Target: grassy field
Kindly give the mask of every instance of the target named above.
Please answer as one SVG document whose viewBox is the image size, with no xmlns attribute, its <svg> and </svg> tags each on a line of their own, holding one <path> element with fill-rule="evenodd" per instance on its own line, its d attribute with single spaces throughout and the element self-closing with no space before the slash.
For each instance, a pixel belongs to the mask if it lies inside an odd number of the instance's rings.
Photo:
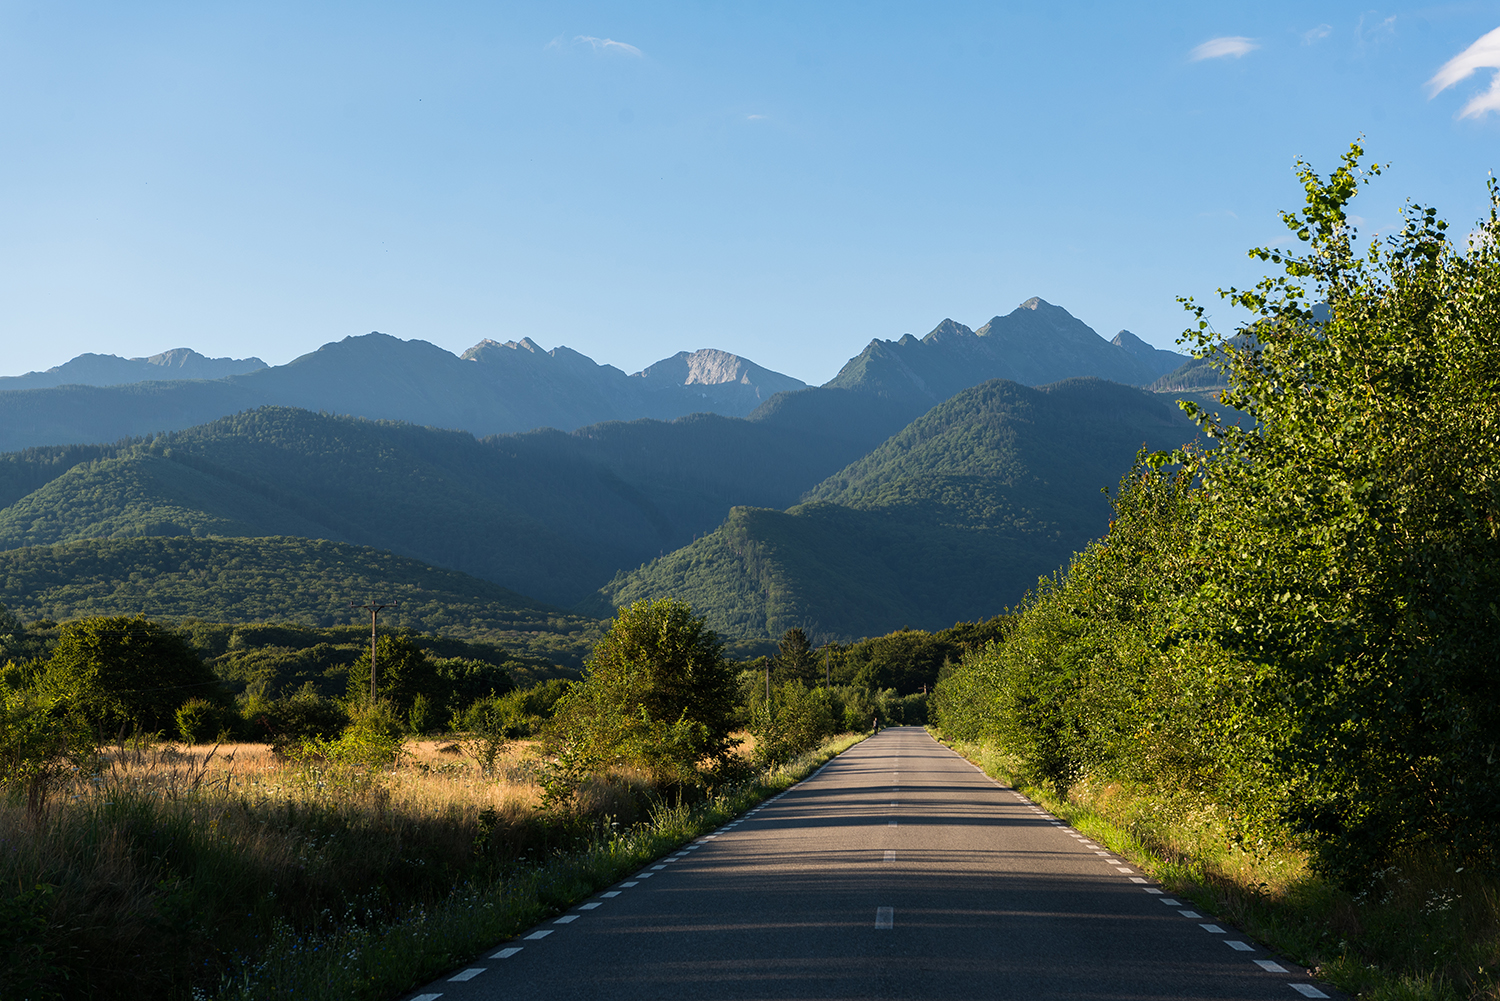
<svg viewBox="0 0 1500 1001">
<path fill-rule="evenodd" d="M 413 742 L 394 768 L 376 770 L 283 760 L 261 745 L 192 746 L 157 744 L 111 748 L 98 774 L 66 784 L 38 817 L 17 801 L 0 804 L 0 878 L 13 893 L 0 900 L 0 997 L 34 1000 L 63 998 L 385 999 L 461 962 L 787 787 L 860 738 L 848 734 L 789 765 L 701 795 L 695 802 L 661 800 L 635 774 L 611 774 L 592 781 L 566 807 L 548 806 L 540 780 L 545 765 L 524 742 L 509 746 L 489 775 L 454 740 Z"/>
<path fill-rule="evenodd" d="M 1173 893 L 1190 899 L 1351 995 L 1378 1001 L 1465 1001 L 1500 998 L 1500 885 L 1494 874 L 1437 866 L 1417 857 L 1381 871 L 1374 884 L 1356 895 L 1342 891 L 1311 874 L 1307 855 L 1293 846 L 1234 843 L 1222 818 L 1207 809 L 1183 810 L 1150 791 L 1119 784 L 1074 783 L 1064 798 L 1051 789 L 1017 782 L 1015 765 L 986 745 L 948 743 L 999 780 L 1010 783 L 1069 823 L 1153 875 Z"/>
</svg>

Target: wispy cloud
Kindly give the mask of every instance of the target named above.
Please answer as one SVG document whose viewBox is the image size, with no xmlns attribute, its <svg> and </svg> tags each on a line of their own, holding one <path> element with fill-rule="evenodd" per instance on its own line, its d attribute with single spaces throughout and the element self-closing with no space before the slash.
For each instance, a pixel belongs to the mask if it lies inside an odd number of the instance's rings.
<svg viewBox="0 0 1500 1001">
<path fill-rule="evenodd" d="M 1380 19 L 1378 12 L 1369 11 L 1361 14 L 1356 30 L 1356 36 L 1360 46 L 1375 45 L 1395 35 L 1395 27 L 1397 16 L 1393 15 Z"/>
<path fill-rule="evenodd" d="M 1190 61 L 1199 61 L 1209 59 L 1231 57 L 1239 58 L 1260 47 L 1259 43 L 1253 39 L 1241 36 L 1227 36 L 1212 39 L 1197 46 L 1190 53 Z"/>
<path fill-rule="evenodd" d="M 607 38 L 580 35 L 574 38 L 574 44 L 589 44 L 594 51 L 617 52 L 635 57 L 640 57 L 644 54 L 640 49 L 630 44 Z"/>
<path fill-rule="evenodd" d="M 1483 69 L 1500 70 L 1500 27 L 1483 36 L 1458 55 L 1445 63 L 1428 83 L 1429 99 Z M 1458 117 L 1479 117 L 1491 111 L 1500 111 L 1500 72 L 1496 72 L 1487 91 L 1471 98 Z"/>
<path fill-rule="evenodd" d="M 1332 26 L 1325 23 L 1317 26 L 1303 33 L 1301 37 L 1303 45 L 1310 45 L 1327 37 L 1332 33 Z"/>
</svg>

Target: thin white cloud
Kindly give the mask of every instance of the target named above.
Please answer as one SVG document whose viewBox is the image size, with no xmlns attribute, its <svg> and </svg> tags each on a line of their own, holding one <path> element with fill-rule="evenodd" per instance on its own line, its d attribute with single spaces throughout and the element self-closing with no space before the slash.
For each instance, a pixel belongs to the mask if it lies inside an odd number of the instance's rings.
<svg viewBox="0 0 1500 1001">
<path fill-rule="evenodd" d="M 611 39 L 580 35 L 574 38 L 575 44 L 588 44 L 596 51 L 613 51 L 640 58 L 643 54 L 640 49 L 632 45 Z"/>
<path fill-rule="evenodd" d="M 747 120 L 763 120 L 769 117 L 763 114 L 751 114 L 747 116 Z"/>
<path fill-rule="evenodd" d="M 1376 45 L 1386 38 L 1394 36 L 1397 16 L 1393 15 L 1377 21 L 1369 20 L 1380 16 L 1374 10 L 1361 14 L 1356 30 L 1356 36 L 1361 46 Z"/>
<path fill-rule="evenodd" d="M 1428 83 L 1429 99 L 1483 69 L 1500 70 L 1500 27 L 1483 36 L 1458 55 L 1444 64 Z M 1500 112 L 1500 72 L 1496 72 L 1487 91 L 1472 97 L 1460 113 L 1459 118 L 1478 117 L 1492 111 Z"/>
<path fill-rule="evenodd" d="M 1303 33 L 1301 37 L 1303 45 L 1310 45 L 1327 37 L 1332 33 L 1332 26 L 1325 23 L 1317 26 Z"/>
<path fill-rule="evenodd" d="M 1230 57 L 1239 58 L 1261 46 L 1253 39 L 1241 36 L 1226 36 L 1212 39 L 1197 46 L 1190 53 L 1190 61 Z"/>
</svg>

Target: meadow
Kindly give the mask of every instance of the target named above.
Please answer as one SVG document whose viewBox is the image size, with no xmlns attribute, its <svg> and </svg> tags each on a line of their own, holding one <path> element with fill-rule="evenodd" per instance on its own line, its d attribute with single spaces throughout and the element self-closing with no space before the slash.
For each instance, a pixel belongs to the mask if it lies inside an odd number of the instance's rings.
<svg viewBox="0 0 1500 1001">
<path fill-rule="evenodd" d="M 0 879 L 20 890 L 0 914 L 0 940 L 8 943 L 0 976 L 0 996 L 31 1001 L 69 997 L 264 998 L 388 998 L 472 956 L 784 788 L 860 738 L 844 734 L 779 767 L 754 771 L 747 765 L 739 782 L 672 799 L 656 793 L 646 775 L 619 768 L 590 778 L 563 804 L 549 796 L 545 760 L 524 740 L 506 747 L 488 772 L 455 740 L 408 741 L 394 767 L 347 766 L 312 756 L 285 759 L 263 744 L 127 743 L 105 749 L 93 773 L 79 772 L 59 787 L 40 814 L 14 798 L 0 804 Z M 753 739 L 737 749 L 750 762 Z"/>
</svg>

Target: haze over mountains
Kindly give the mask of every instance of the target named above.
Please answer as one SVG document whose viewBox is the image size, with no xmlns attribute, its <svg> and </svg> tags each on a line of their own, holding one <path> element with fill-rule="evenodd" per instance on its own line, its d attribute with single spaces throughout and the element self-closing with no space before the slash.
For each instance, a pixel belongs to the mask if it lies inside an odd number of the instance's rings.
<svg viewBox="0 0 1500 1001">
<path fill-rule="evenodd" d="M 727 352 L 710 349 L 680 353 L 630 375 L 562 346 L 546 351 L 529 338 L 509 342 L 483 341 L 458 356 L 427 342 L 373 333 L 330 343 L 287 364 L 213 378 L 162 379 L 172 368 L 157 362 L 85 355 L 55 369 L 0 383 L 0 450 L 70 443 L 97 443 L 187 428 L 262 405 L 288 406 L 466 431 L 480 436 L 552 427 L 567 431 L 609 420 L 670 419 L 699 411 L 744 417 L 777 393 L 805 388 L 803 383 Z M 1187 359 L 1149 347 L 1125 331 L 1110 343 L 1059 307 L 1034 298 L 1006 316 L 994 318 L 977 332 L 947 319 L 921 341 L 909 335 L 897 341 L 875 340 L 826 386 L 874 393 L 900 402 L 912 417 L 961 389 L 989 378 L 1008 378 L 1031 386 L 1081 375 L 1144 386 Z M 76 384 L 43 386 L 36 381 L 106 370 L 139 372 L 139 381 L 119 385 L 80 376 Z M 210 371 L 201 364 L 183 373 Z"/>
<path fill-rule="evenodd" d="M 191 349 L 177 348 L 144 358 L 123 358 L 113 355 L 86 353 L 43 372 L 30 372 L 23 375 L 0 377 L 0 390 L 51 388 L 66 385 L 110 386 L 156 380 L 219 379 L 267 368 L 261 359 L 209 358 Z"/>
<path fill-rule="evenodd" d="M 219 378 L 0 391 L 0 434 L 48 444 L 0 455 L 0 549 L 37 555 L 9 560 L 9 592 L 42 588 L 55 610 L 139 604 L 141 582 L 30 580 L 22 567 L 120 565 L 132 550 L 102 541 L 173 537 L 182 541 L 151 556 L 155 578 L 180 615 L 251 606 L 209 596 L 198 583 L 211 539 L 305 538 L 387 552 L 465 574 L 558 607 L 607 616 L 623 600 L 671 594 L 689 599 L 730 639 L 762 640 L 793 624 L 823 638 L 852 638 L 909 625 L 931 627 L 998 612 L 1104 528 L 1109 515 L 1098 490 L 1115 484 L 1141 446 L 1171 448 L 1195 434 L 1168 398 L 1140 389 L 1185 361 L 1123 332 L 1108 342 L 1060 308 L 1036 298 L 974 331 L 948 319 L 922 339 L 874 340 L 827 385 L 815 389 L 724 351 L 681 352 L 631 376 L 563 347 L 547 351 L 532 341 L 482 342 L 459 357 L 430 344 L 373 334 L 332 343 L 289 364 Z M 320 582 L 280 589 L 287 596 L 319 595 L 339 573 L 335 549 L 302 549 L 289 573 Z M 289 617 L 321 622 L 328 609 L 297 610 L 288 596 Z"/>
</svg>

